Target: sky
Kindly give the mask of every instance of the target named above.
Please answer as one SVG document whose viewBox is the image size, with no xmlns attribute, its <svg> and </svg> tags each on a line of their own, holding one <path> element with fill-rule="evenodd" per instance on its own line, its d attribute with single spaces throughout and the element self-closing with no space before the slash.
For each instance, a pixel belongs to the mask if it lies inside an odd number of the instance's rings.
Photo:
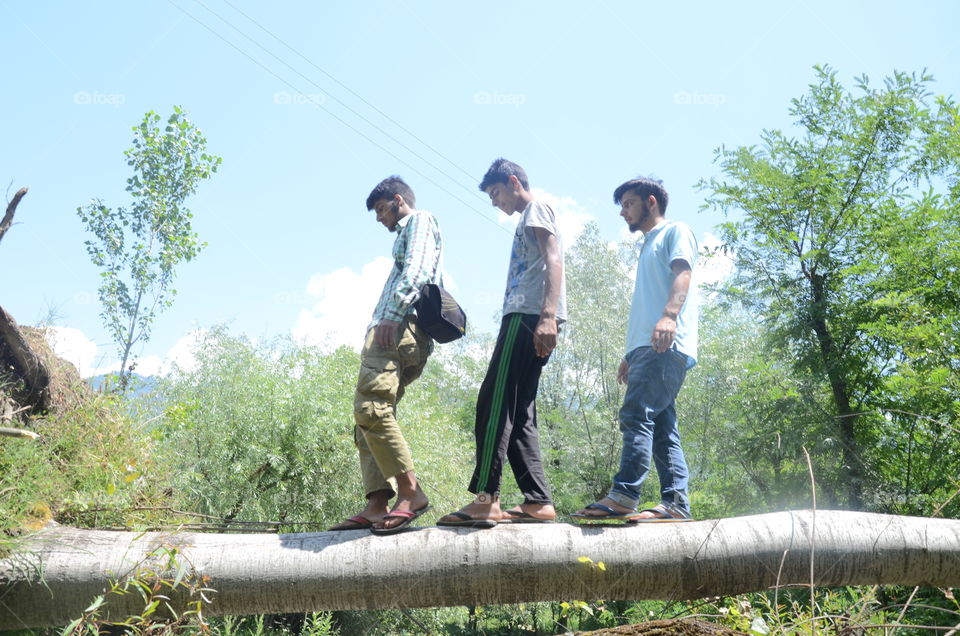
<svg viewBox="0 0 960 636">
<path fill-rule="evenodd" d="M 846 86 L 865 73 L 876 85 L 895 71 L 933 73 L 935 94 L 960 95 L 960 3 L 946 0 L 920 3 L 805 1 L 720 3 L 578 2 L 255 2 L 240 0 L 157 0 L 80 3 L 0 0 L 0 56 L 2 72 L 0 180 L 8 201 L 21 186 L 30 188 L 0 246 L 0 305 L 22 325 L 50 324 L 57 350 L 88 376 L 118 368 L 116 347 L 101 323 L 97 271 L 85 251 L 87 236 L 76 210 L 96 197 L 112 208 L 130 204 L 124 188 L 131 173 L 122 153 L 132 145 L 133 129 L 151 109 L 166 118 L 180 105 L 207 137 L 208 151 L 223 158 L 221 169 L 187 202 L 204 249 L 194 261 L 178 265 L 173 306 L 156 317 L 150 341 L 138 349 L 138 373 L 164 372 L 173 360 L 188 365 L 192 345 L 217 324 L 260 342 L 287 335 L 312 344 L 358 347 L 386 275 L 393 238 L 363 205 L 371 189 L 386 176 L 399 173 L 416 192 L 417 207 L 435 213 L 443 231 L 447 280 L 477 331 L 496 332 L 511 242 L 510 222 L 476 187 L 492 160 L 503 156 L 525 167 L 536 194 L 551 201 L 559 216 L 565 244 L 571 246 L 585 223 L 596 222 L 604 239 L 619 241 L 627 235 L 611 194 L 618 184 L 639 175 L 661 178 L 671 195 L 667 216 L 690 224 L 703 245 L 715 240 L 716 213 L 699 211 L 706 194 L 695 184 L 718 173 L 714 149 L 758 144 L 763 128 L 791 130 L 789 103 L 815 81 L 814 64 L 829 64 Z"/>
</svg>

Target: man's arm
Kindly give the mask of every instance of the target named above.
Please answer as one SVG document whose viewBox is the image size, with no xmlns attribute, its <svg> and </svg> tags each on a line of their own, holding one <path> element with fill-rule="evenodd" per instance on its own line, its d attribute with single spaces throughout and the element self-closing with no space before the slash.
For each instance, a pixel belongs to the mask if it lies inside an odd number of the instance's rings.
<svg viewBox="0 0 960 636">
<path fill-rule="evenodd" d="M 559 300 L 563 277 L 563 264 L 556 235 L 544 228 L 534 226 L 533 230 L 543 255 L 546 267 L 545 278 L 544 301 L 539 320 L 533 335 L 535 350 L 539 357 L 547 357 L 556 346 L 558 329 L 557 325 L 556 312 Z"/>
<path fill-rule="evenodd" d="M 678 259 L 671 262 L 671 267 L 674 277 L 668 299 L 662 316 L 658 321 L 654 328 L 651 340 L 652 347 L 658 353 L 663 353 L 672 345 L 676 335 L 678 315 L 688 295 L 692 274 L 691 266 L 686 260 Z"/>
</svg>

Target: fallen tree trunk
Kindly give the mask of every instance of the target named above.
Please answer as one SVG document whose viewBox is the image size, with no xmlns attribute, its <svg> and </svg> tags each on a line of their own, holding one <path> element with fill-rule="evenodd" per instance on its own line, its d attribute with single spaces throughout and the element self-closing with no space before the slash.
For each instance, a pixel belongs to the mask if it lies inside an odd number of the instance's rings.
<svg viewBox="0 0 960 636">
<path fill-rule="evenodd" d="M 14 555 L 0 562 L 0 629 L 61 625 L 75 618 L 114 582 L 143 567 L 143 573 L 163 568 L 172 549 L 189 570 L 206 576 L 212 602 L 204 607 L 205 615 L 240 615 L 321 610 L 476 605 L 556 600 L 687 599 L 810 584 L 813 558 L 813 583 L 819 586 L 890 584 L 949 587 L 960 586 L 960 521 L 837 511 L 799 511 L 677 524 L 643 524 L 638 526 L 502 525 L 489 531 L 430 527 L 383 538 L 361 531 L 266 535 L 113 532 L 52 528 L 35 535 Z M 138 594 L 107 595 L 104 611 L 115 618 L 138 613 L 143 605 Z M 186 592 L 170 594 L 180 612 L 186 601 Z"/>
</svg>

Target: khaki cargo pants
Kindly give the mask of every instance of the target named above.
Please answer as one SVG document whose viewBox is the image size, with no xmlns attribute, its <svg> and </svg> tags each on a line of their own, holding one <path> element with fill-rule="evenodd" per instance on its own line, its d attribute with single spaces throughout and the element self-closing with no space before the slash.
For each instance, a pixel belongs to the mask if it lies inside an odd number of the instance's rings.
<svg viewBox="0 0 960 636">
<path fill-rule="evenodd" d="M 413 460 L 406 442 L 396 420 L 396 405 L 403 396 L 406 386 L 419 377 L 433 348 L 433 342 L 416 324 L 414 317 L 408 316 L 401 324 L 398 343 L 395 349 L 380 348 L 374 342 L 374 329 L 368 330 L 361 356 L 361 362 L 354 403 L 355 427 L 354 436 L 359 455 L 364 489 L 367 496 L 376 491 L 387 490 L 396 493 L 395 475 L 414 470 Z"/>
</svg>

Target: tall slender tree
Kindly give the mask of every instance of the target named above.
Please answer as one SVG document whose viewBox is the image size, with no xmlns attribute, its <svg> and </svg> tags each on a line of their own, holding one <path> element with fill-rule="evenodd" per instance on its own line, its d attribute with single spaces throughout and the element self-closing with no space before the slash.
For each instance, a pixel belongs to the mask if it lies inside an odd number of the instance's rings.
<svg viewBox="0 0 960 636">
<path fill-rule="evenodd" d="M 192 214 L 184 205 L 185 200 L 196 191 L 197 185 L 216 171 L 223 159 L 206 153 L 206 138 L 179 106 L 161 127 L 161 117 L 151 110 L 134 129 L 133 147 L 125 152 L 128 165 L 133 168 L 133 176 L 128 179 L 126 190 L 133 198 L 130 206 L 111 209 L 98 200 L 77 209 L 78 215 L 93 237 L 85 242 L 91 261 L 102 270 L 99 292 L 104 323 L 117 345 L 120 358 L 120 387 L 124 388 L 134 367 L 134 345 L 148 342 L 156 314 L 171 305 L 176 291 L 171 285 L 178 262 L 192 260 L 204 247 L 192 227 Z"/>
</svg>

